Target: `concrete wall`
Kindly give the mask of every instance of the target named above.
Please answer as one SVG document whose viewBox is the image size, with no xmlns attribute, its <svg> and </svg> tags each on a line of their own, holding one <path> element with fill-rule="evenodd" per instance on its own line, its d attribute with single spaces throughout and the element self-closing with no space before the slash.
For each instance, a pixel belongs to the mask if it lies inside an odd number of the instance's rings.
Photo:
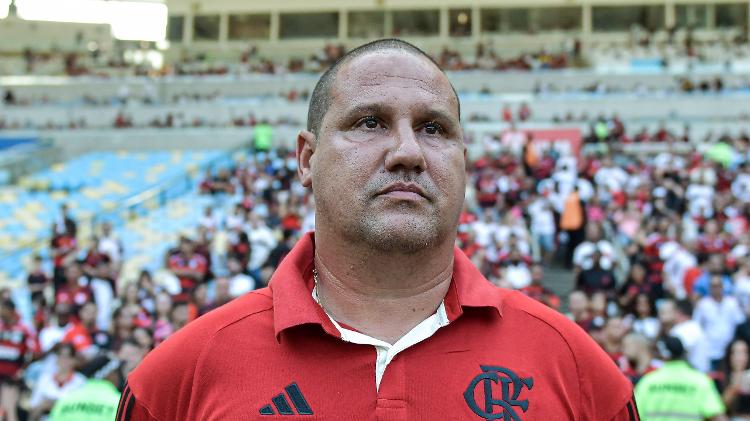
<svg viewBox="0 0 750 421">
<path fill-rule="evenodd" d="M 126 149 L 130 151 L 140 151 L 174 149 L 231 149 L 244 146 L 249 146 L 252 133 L 250 128 L 186 128 L 184 129 L 135 129 L 121 130 L 111 129 L 64 131 L 7 131 L 3 134 L 23 136 L 36 135 L 43 139 L 49 139 L 56 149 L 60 151 L 60 158 L 65 159 L 92 151 Z M 697 145 L 709 133 L 717 134 L 726 132 L 732 135 L 750 131 L 750 121 L 734 121 L 721 123 L 696 121 L 690 123 L 691 134 Z M 507 124 L 496 122 L 492 123 L 464 123 L 465 140 L 470 144 L 479 145 L 482 137 L 497 134 L 508 128 Z M 274 144 L 291 149 L 296 148 L 296 139 L 300 126 L 278 126 L 274 131 Z M 546 123 L 519 124 L 519 128 L 541 128 L 550 127 L 579 128 L 584 134 L 588 133 L 588 125 L 579 123 L 562 123 L 558 125 Z M 669 130 L 682 135 L 684 125 L 682 121 L 668 120 L 664 123 Z M 660 126 L 661 122 L 653 121 L 644 122 L 642 126 L 653 132 Z M 639 130 L 641 125 L 632 124 L 626 128 L 630 131 Z M 479 149 L 471 147 L 472 152 Z"/>
<path fill-rule="evenodd" d="M 19 98 L 40 99 L 46 97 L 51 100 L 74 101 L 79 100 L 85 95 L 97 98 L 114 98 L 124 89 L 133 97 L 152 96 L 165 103 L 180 94 L 219 94 L 234 97 L 267 96 L 280 96 L 292 90 L 311 92 L 319 76 L 314 74 L 289 74 L 284 75 L 256 75 L 201 77 L 180 77 L 157 79 L 128 77 L 107 79 L 92 77 L 69 78 L 65 77 L 18 77 L 10 76 L 0 77 L 0 86 L 12 89 Z M 448 72 L 449 78 L 459 92 L 477 92 L 483 89 L 499 94 L 531 93 L 537 85 L 555 85 L 558 89 L 580 90 L 601 82 L 612 88 L 633 93 L 639 88 L 665 89 L 677 87 L 677 78 L 686 77 L 698 80 L 706 79 L 721 75 L 727 87 L 748 82 L 747 72 L 733 72 L 729 69 L 706 68 L 704 72 L 700 68 L 691 72 L 632 73 L 624 74 L 615 72 L 570 70 L 564 71 L 517 72 Z"/>
<path fill-rule="evenodd" d="M 671 95 L 642 97 L 630 94 L 601 96 L 581 95 L 535 96 L 530 95 L 482 96 L 467 96 L 462 99 L 462 114 L 465 121 L 476 115 L 499 121 L 502 106 L 509 103 L 515 110 L 521 102 L 527 102 L 533 111 L 532 120 L 549 121 L 556 117 L 563 117 L 570 111 L 577 118 L 586 113 L 591 119 L 602 113 L 608 116 L 616 113 L 626 120 L 635 121 L 641 120 L 650 121 L 668 120 L 683 121 L 730 121 L 750 119 L 750 93 L 727 95 Z M 6 123 L 35 128 L 51 123 L 65 126 L 69 122 L 84 119 L 89 128 L 106 128 L 113 127 L 116 116 L 121 111 L 132 118 L 136 126 L 145 126 L 155 118 L 162 120 L 170 113 L 183 116 L 183 120 L 190 126 L 195 118 L 202 119 L 206 125 L 229 126 L 234 118 L 242 117 L 246 120 L 251 113 L 258 119 L 267 119 L 273 122 L 282 120 L 296 122 L 301 127 L 306 118 L 308 104 L 302 101 L 290 102 L 278 99 L 263 101 L 208 101 L 173 105 L 83 106 L 20 106 L 0 108 L 0 116 Z M 131 130 L 121 130 L 125 134 Z"/>
</svg>

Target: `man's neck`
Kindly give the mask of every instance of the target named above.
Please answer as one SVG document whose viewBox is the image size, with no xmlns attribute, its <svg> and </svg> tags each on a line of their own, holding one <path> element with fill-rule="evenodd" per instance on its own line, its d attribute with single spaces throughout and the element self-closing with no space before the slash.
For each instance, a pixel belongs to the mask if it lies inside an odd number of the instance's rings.
<svg viewBox="0 0 750 421">
<path fill-rule="evenodd" d="M 318 294 L 321 305 L 336 321 L 350 326 L 362 333 L 392 344 L 420 323 L 436 312 L 447 292 L 452 278 L 453 264 L 453 243 L 412 254 L 379 252 L 362 245 L 344 243 L 339 239 L 331 240 L 316 234 L 315 268 L 318 274 Z"/>
</svg>

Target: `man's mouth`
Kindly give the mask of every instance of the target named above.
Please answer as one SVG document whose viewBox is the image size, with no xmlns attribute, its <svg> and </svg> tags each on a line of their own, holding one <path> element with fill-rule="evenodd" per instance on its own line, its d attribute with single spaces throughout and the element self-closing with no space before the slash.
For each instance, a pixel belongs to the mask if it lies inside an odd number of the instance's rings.
<svg viewBox="0 0 750 421">
<path fill-rule="evenodd" d="M 388 185 L 378 193 L 379 197 L 381 195 L 400 200 L 412 200 L 414 201 L 424 199 L 428 199 L 426 194 L 420 186 L 414 183 L 408 183 L 399 182 Z"/>
</svg>

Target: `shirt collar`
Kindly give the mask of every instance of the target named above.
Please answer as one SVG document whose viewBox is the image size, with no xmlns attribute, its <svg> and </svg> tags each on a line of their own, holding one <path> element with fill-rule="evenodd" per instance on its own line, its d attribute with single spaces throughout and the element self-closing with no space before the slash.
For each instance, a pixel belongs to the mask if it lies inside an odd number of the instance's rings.
<svg viewBox="0 0 750 421">
<path fill-rule="evenodd" d="M 321 326 L 326 333 L 339 338 L 341 334 L 318 304 L 313 299 L 311 294 L 314 283 L 312 271 L 314 260 L 314 232 L 309 232 L 303 236 L 282 261 L 269 282 L 269 287 L 272 294 L 274 313 L 274 332 L 278 341 L 282 331 L 300 325 L 313 324 Z M 451 322 L 461 316 L 466 308 L 493 308 L 501 315 L 502 291 L 487 281 L 460 249 L 455 248 L 454 255 L 453 279 L 444 300 L 445 307 L 448 318 Z"/>
</svg>

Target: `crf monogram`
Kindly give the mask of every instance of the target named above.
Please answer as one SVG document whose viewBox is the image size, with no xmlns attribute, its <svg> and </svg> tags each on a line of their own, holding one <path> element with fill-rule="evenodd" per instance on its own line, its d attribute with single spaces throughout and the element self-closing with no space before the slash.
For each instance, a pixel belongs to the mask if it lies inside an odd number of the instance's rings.
<svg viewBox="0 0 750 421">
<path fill-rule="evenodd" d="M 504 421 L 523 421 L 516 409 L 519 409 L 524 413 L 529 409 L 529 399 L 519 400 L 520 395 L 524 388 L 531 390 L 533 386 L 533 378 L 521 378 L 512 371 L 503 367 L 495 366 L 480 366 L 483 372 L 472 379 L 464 394 L 464 398 L 473 412 L 486 420 L 502 419 Z M 500 399 L 494 398 L 492 383 L 497 384 L 500 382 L 502 395 Z M 484 393 L 484 408 L 480 408 L 474 395 L 480 396 Z M 476 389 L 479 383 L 483 383 L 483 390 L 477 393 Z M 496 405 L 500 407 L 496 413 L 495 409 Z"/>
</svg>

